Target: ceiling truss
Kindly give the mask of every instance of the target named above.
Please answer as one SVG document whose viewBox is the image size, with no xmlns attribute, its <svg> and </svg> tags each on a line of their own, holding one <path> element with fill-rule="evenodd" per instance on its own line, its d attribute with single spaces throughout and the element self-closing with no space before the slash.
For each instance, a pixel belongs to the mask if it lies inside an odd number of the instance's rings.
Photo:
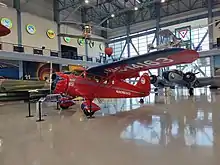
<svg viewBox="0 0 220 165">
<path fill-rule="evenodd" d="M 81 12 L 81 16 L 84 16 L 83 21 L 86 22 L 92 22 L 98 25 L 106 26 L 111 28 L 115 28 L 127 25 L 156 19 L 159 14 L 161 18 L 168 16 L 197 9 L 208 8 L 208 0 L 167 0 L 163 3 L 160 2 L 160 0 L 88 0 L 91 1 L 87 4 L 85 4 L 84 0 L 55 0 L 59 2 L 59 10 L 60 12 L 64 10 L 68 12 L 75 12 L 76 10 Z M 212 0 L 213 7 L 220 4 L 220 0 Z M 156 11 L 156 7 L 159 3 L 160 7 L 160 12 Z M 116 15 L 112 18 L 111 16 L 112 14 Z M 138 10 L 135 10 L 135 7 L 138 7 Z"/>
</svg>

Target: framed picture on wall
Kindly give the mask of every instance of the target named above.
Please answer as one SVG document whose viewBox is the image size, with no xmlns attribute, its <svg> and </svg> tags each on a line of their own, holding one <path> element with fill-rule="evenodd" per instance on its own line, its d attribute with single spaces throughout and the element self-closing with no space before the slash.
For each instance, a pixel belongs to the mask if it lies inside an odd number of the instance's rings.
<svg viewBox="0 0 220 165">
<path fill-rule="evenodd" d="M 6 18 L 1 18 L 1 24 L 3 25 L 9 29 L 11 29 L 13 25 L 12 21 L 10 19 Z"/>
<path fill-rule="evenodd" d="M 46 33 L 46 35 L 47 35 L 49 39 L 54 39 L 56 35 L 54 31 L 50 29 L 48 29 Z"/>
<path fill-rule="evenodd" d="M 35 26 L 31 24 L 27 24 L 26 27 L 26 31 L 30 34 L 32 35 L 36 33 L 36 27 Z"/>
</svg>

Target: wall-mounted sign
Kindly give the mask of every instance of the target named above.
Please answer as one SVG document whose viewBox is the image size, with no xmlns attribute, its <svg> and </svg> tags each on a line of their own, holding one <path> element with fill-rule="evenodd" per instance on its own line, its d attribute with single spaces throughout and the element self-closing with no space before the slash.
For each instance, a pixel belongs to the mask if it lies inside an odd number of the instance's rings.
<svg viewBox="0 0 220 165">
<path fill-rule="evenodd" d="M 36 33 L 36 27 L 34 25 L 30 24 L 28 24 L 27 26 L 26 24 L 26 29 L 28 33 L 33 35 L 34 34 Z"/>
<path fill-rule="evenodd" d="M 82 38 L 78 38 L 77 41 L 77 43 L 81 46 L 85 43 L 85 39 Z"/>
<path fill-rule="evenodd" d="M 89 44 L 90 48 L 93 48 L 95 44 L 95 42 L 91 40 L 90 40 Z"/>
<path fill-rule="evenodd" d="M 49 29 L 49 31 L 48 29 L 46 33 L 48 37 L 48 38 L 52 39 L 55 38 L 55 34 L 56 35 L 54 31 Z"/>
<path fill-rule="evenodd" d="M 1 24 L 8 28 L 9 29 L 11 29 L 13 25 L 11 20 L 7 18 L 1 18 Z"/>
<path fill-rule="evenodd" d="M 63 38 L 66 43 L 69 43 L 71 40 L 71 38 L 67 37 L 65 37 Z"/>
<path fill-rule="evenodd" d="M 102 52 L 104 49 L 104 45 L 103 44 L 99 44 L 99 48 Z"/>
</svg>

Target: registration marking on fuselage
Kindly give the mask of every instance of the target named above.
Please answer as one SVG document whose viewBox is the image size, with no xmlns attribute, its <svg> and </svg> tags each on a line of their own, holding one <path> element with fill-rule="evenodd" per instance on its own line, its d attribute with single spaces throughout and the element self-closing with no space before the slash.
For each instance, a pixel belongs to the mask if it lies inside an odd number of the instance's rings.
<svg viewBox="0 0 220 165">
<path fill-rule="evenodd" d="M 138 62 L 134 64 L 127 65 L 123 67 L 124 66 L 118 66 L 114 68 L 108 68 L 104 70 L 107 72 L 118 72 L 116 71 L 123 72 L 128 72 L 126 71 L 131 70 L 142 69 L 144 67 L 158 66 L 158 67 L 163 64 L 170 64 L 174 62 L 174 60 L 172 59 L 166 58 L 160 57 L 162 58 L 158 58 L 154 60 L 149 60 L 142 62 Z"/>
</svg>

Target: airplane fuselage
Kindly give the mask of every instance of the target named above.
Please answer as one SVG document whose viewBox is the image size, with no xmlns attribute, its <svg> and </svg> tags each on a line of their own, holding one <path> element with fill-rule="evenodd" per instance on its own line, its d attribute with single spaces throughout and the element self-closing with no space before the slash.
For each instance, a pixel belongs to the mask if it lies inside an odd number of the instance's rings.
<svg viewBox="0 0 220 165">
<path fill-rule="evenodd" d="M 169 82 L 174 83 L 180 86 L 183 86 L 188 88 L 192 88 L 196 87 L 198 82 L 196 77 L 195 74 L 190 72 L 184 73 L 182 71 L 178 70 L 173 69 L 175 70 L 171 70 L 163 72 L 163 78 Z"/>
<path fill-rule="evenodd" d="M 113 79 L 111 80 L 104 80 L 87 77 L 81 75 L 79 76 L 75 76 L 74 74 L 66 75 L 61 74 L 57 74 L 57 78 L 60 79 L 53 86 L 55 85 L 55 88 L 53 89 L 54 93 L 66 93 L 67 95 L 74 96 L 83 96 L 83 97 L 92 99 L 97 98 L 124 98 L 139 97 L 143 97 L 149 95 L 150 91 L 150 83 L 149 76 L 144 77 L 145 79 L 140 80 L 143 85 L 143 86 L 136 84 L 138 85 L 133 85 L 126 82 L 122 80 Z"/>
</svg>

